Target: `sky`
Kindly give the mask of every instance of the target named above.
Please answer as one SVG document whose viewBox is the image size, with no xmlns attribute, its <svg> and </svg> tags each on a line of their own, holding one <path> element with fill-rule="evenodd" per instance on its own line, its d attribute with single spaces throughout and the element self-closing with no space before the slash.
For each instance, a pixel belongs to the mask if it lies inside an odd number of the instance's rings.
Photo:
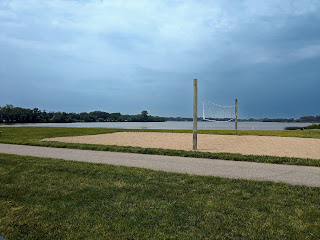
<svg viewBox="0 0 320 240">
<path fill-rule="evenodd" d="M 198 79 L 199 116 L 201 113 L 201 98 L 222 105 L 233 105 L 236 98 L 239 102 L 239 118 L 281 117 L 286 118 L 297 118 L 308 115 L 320 115 L 320 0 L 314 0 L 133 0 L 0 0 L 0 106 L 11 104 L 19 107 L 44 109 L 50 111 L 78 112 L 100 110 L 108 112 L 120 112 L 124 114 L 137 114 L 146 109 L 150 115 L 192 117 L 192 86 L 194 77 Z"/>
</svg>

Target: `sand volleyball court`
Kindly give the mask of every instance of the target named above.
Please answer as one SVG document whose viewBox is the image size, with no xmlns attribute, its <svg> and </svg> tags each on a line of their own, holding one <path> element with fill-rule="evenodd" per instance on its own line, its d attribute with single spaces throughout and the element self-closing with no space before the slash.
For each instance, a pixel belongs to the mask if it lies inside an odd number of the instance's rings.
<svg viewBox="0 0 320 240">
<path fill-rule="evenodd" d="M 207 152 L 219 152 L 238 153 L 248 155 L 265 155 L 304 158 L 320 159 L 320 139 L 284 137 L 264 136 L 246 136 L 222 135 L 198 134 L 198 151 Z M 161 148 L 165 149 L 192 150 L 192 134 L 186 133 L 168 133 L 146 132 L 116 132 L 116 133 L 93 135 L 70 137 L 61 137 L 46 139 L 43 141 L 54 141 L 72 143 L 98 144 L 107 145 L 130 146 L 148 148 Z"/>
</svg>

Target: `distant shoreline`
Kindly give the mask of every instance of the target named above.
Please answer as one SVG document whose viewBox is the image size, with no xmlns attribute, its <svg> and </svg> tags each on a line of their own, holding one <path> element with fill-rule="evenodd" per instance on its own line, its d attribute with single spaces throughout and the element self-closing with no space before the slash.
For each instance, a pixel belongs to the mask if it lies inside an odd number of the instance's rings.
<svg viewBox="0 0 320 240">
<path fill-rule="evenodd" d="M 194 120 L 167 120 L 163 121 L 100 121 L 94 121 L 96 122 L 88 121 L 84 121 L 64 122 L 8 122 L 10 123 L 4 122 L 0 124 L 6 124 L 4 125 L 0 125 L 0 127 L 3 126 L 17 124 L 38 124 L 45 123 L 43 124 L 52 123 L 67 123 L 71 124 L 82 123 L 145 123 L 143 122 L 148 123 L 173 122 L 191 122 Z M 249 120 L 243 120 L 239 119 L 238 122 L 250 122 L 255 123 L 253 122 L 266 123 L 301 123 L 316 124 L 320 124 L 320 122 L 297 121 L 291 122 L 293 121 L 269 121 Z M 234 121 L 218 121 L 220 120 L 212 121 L 208 121 L 200 119 L 198 119 L 198 122 L 214 122 L 219 123 L 226 122 L 230 122 L 234 123 Z"/>
</svg>

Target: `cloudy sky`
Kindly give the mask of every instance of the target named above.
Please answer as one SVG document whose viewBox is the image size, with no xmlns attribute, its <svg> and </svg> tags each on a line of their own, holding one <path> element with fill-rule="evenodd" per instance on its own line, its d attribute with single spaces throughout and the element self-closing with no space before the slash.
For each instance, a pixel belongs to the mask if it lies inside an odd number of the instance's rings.
<svg viewBox="0 0 320 240">
<path fill-rule="evenodd" d="M 126 114 L 136 114 L 146 109 L 151 115 L 192 117 L 192 78 L 198 78 L 199 92 L 199 99 L 204 98 L 222 105 L 233 105 L 235 97 L 239 99 L 239 117 L 299 117 L 305 115 L 320 115 L 320 0 L 133 0 L 0 0 L 0 80 L 1 86 L 0 105 L 11 104 L 22 107 L 71 112 L 101 110 Z"/>
</svg>

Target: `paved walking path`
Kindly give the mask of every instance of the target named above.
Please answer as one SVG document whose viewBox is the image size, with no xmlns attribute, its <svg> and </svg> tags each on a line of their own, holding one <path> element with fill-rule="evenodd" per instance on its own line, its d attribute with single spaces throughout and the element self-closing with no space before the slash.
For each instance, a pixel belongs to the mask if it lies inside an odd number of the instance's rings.
<svg viewBox="0 0 320 240">
<path fill-rule="evenodd" d="M 186 173 L 200 175 L 207 175 L 221 177 L 241 179 L 260 180 L 267 180 L 297 185 L 302 185 L 320 187 L 320 167 L 312 167 L 288 165 L 234 161 L 179 157 L 152 155 L 113 152 L 84 150 L 28 146 L 20 145 L 0 144 L 0 153 L 5 153 L 32 156 L 41 157 L 45 157 L 87 162 L 102 163 L 116 165 L 145 168 L 170 172 Z"/>
</svg>

